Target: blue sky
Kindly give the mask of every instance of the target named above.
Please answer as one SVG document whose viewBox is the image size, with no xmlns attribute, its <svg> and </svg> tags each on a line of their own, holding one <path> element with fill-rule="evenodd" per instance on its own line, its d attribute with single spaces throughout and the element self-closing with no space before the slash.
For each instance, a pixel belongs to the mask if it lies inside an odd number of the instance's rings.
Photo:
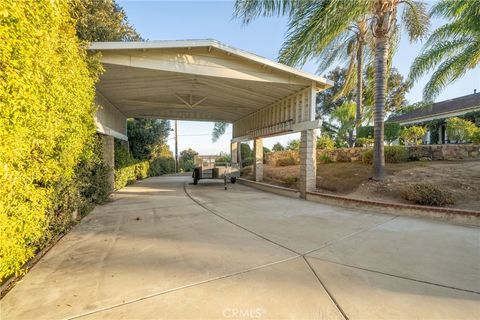
<svg viewBox="0 0 480 320">
<path fill-rule="evenodd" d="M 287 27 L 287 19 L 283 17 L 259 18 L 247 26 L 243 26 L 240 20 L 232 20 L 233 2 L 223 1 L 131 1 L 117 1 L 126 11 L 129 21 L 141 33 L 142 37 L 151 40 L 205 39 L 212 38 L 241 49 L 275 60 L 284 38 Z M 220 140 L 215 143 L 211 142 L 212 123 L 179 121 L 179 151 L 190 147 L 202 154 L 216 154 L 222 151 L 229 151 L 231 134 L 231 127 Z M 480 66 L 466 74 L 463 78 L 447 87 L 437 99 L 439 101 L 473 93 L 474 89 L 480 90 Z M 404 36 L 396 53 L 393 64 L 405 77 L 408 73 L 411 63 L 422 47 L 422 43 L 409 43 L 408 39 Z M 406 98 L 412 103 L 421 100 L 423 86 L 429 78 L 424 76 L 409 93 Z M 265 139 L 264 144 L 270 148 L 277 140 L 284 144 L 298 135 L 291 135 Z M 316 69 L 315 63 L 309 62 L 302 69 L 308 72 L 315 73 Z M 437 20 L 432 22 L 432 28 L 438 27 L 444 22 Z M 173 151 L 173 140 L 169 138 L 169 143 Z"/>
</svg>

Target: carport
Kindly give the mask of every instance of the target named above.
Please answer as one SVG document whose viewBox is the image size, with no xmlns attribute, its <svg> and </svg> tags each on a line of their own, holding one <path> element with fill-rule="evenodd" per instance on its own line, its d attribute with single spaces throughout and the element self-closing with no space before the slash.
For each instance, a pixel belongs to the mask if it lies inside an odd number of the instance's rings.
<svg viewBox="0 0 480 320">
<path fill-rule="evenodd" d="M 103 135 L 106 148 L 105 158 L 113 166 L 113 137 L 127 141 L 126 128 L 126 118 L 155 118 L 173 120 L 219 121 L 231 123 L 233 128 L 231 144 L 232 162 L 240 162 L 240 142 L 254 140 L 254 177 L 257 182 L 263 179 L 263 149 L 262 138 L 296 132 L 301 132 L 300 159 L 301 164 L 300 189 L 302 196 L 315 188 L 316 166 L 315 152 L 316 134 L 321 122 L 315 119 L 316 94 L 334 84 L 330 81 L 226 45 L 214 40 L 183 40 L 179 41 L 117 42 L 93 42 L 88 50 L 101 53 L 101 61 L 105 69 L 96 89 L 96 102 L 99 107 L 96 116 L 97 131 Z"/>
</svg>

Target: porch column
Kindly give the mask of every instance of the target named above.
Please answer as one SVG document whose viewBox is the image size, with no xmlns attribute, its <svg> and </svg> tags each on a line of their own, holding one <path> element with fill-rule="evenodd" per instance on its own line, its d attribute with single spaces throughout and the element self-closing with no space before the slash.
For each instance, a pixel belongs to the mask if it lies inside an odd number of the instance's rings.
<svg viewBox="0 0 480 320">
<path fill-rule="evenodd" d="M 239 169 L 243 168 L 242 167 L 242 163 L 241 150 L 241 142 L 238 142 L 237 145 L 237 161 L 239 165 Z"/>
<path fill-rule="evenodd" d="M 109 189 L 110 191 L 114 191 L 114 138 L 113 136 L 105 135 L 101 134 L 102 148 L 102 157 L 109 169 L 109 174 L 108 172 L 107 180 L 109 183 Z"/>
<path fill-rule="evenodd" d="M 263 140 L 260 138 L 255 138 L 254 141 L 253 151 L 254 155 L 253 172 L 253 176 L 255 181 L 262 181 L 263 179 Z"/>
<path fill-rule="evenodd" d="M 231 145 L 231 160 L 232 164 L 235 163 L 241 164 L 241 155 L 240 151 L 241 147 L 240 142 L 232 142 Z"/>
<path fill-rule="evenodd" d="M 300 178 L 299 185 L 300 193 L 302 198 L 306 198 L 306 192 L 315 191 L 316 187 L 316 129 L 309 129 L 301 132 L 300 151 Z"/>
</svg>

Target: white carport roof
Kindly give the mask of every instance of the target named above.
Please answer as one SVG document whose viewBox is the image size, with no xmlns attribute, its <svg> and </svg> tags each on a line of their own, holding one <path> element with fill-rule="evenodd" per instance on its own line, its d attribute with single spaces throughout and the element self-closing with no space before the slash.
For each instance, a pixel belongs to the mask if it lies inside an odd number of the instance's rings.
<svg viewBox="0 0 480 320">
<path fill-rule="evenodd" d="M 264 108 L 308 88 L 318 91 L 334 85 L 331 81 L 226 45 L 214 40 L 181 40 L 175 41 L 117 42 L 98 42 L 90 44 L 89 51 L 102 53 L 101 61 L 106 70 L 97 85 L 97 92 L 106 99 L 127 117 L 150 117 L 168 119 L 235 122 Z"/>
</svg>

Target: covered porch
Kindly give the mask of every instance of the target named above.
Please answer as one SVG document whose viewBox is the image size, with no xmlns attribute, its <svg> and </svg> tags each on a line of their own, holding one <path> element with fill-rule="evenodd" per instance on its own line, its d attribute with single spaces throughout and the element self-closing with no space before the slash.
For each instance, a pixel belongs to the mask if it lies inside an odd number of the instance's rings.
<svg viewBox="0 0 480 320">
<path fill-rule="evenodd" d="M 214 121 L 231 123 L 233 127 L 231 145 L 232 163 L 240 163 L 240 142 L 254 140 L 254 179 L 261 182 L 263 178 L 263 147 L 262 138 L 296 132 L 301 132 L 300 156 L 301 160 L 300 189 L 302 196 L 315 189 L 316 169 L 315 150 L 317 131 L 321 123 L 315 119 L 316 94 L 334 84 L 330 81 L 226 45 L 214 40 L 184 40 L 180 41 L 114 42 L 93 43 L 89 48 L 92 53 L 101 52 L 101 61 L 105 69 L 97 86 L 96 104 L 100 106 L 96 116 L 97 131 L 104 135 L 107 157 L 113 166 L 113 137 L 127 141 L 126 118 L 140 117 L 176 120 Z"/>
</svg>

